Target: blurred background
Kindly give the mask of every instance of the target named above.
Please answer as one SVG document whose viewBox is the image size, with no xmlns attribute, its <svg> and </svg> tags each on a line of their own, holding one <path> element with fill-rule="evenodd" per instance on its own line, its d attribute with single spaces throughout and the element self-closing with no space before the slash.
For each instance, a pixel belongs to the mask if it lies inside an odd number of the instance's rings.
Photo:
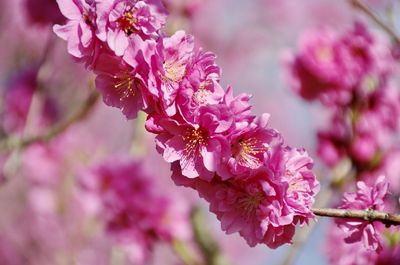
<svg viewBox="0 0 400 265">
<path fill-rule="evenodd" d="M 227 235 L 222 232 L 214 215 L 207 211 L 208 205 L 202 202 L 194 192 L 175 186 L 171 180 L 169 167 L 155 150 L 153 136 L 143 130 L 144 116 L 128 122 L 118 109 L 113 109 L 97 100 L 93 108 L 46 147 L 34 145 L 0 153 L 3 184 L 0 189 L 0 265 L 29 264 L 124 264 L 120 252 L 130 248 L 123 244 L 116 246 L 101 234 L 101 225 L 96 224 L 99 204 L 92 196 L 74 187 L 80 185 L 79 175 L 85 168 L 111 157 L 131 157 L 142 160 L 147 175 L 153 176 L 159 192 L 174 194 L 186 213 L 194 205 L 199 205 L 205 218 L 204 229 L 210 232 L 221 248 L 221 252 L 230 265 L 270 265 L 281 264 L 291 246 L 271 250 L 264 246 L 250 247 L 237 234 Z M 305 148 L 316 161 L 316 174 L 321 175 L 328 174 L 316 156 L 316 128 L 325 122 L 327 115 L 321 105 L 305 103 L 292 92 L 286 82 L 284 63 L 287 52 L 294 49 L 302 32 L 311 29 L 331 27 L 340 32 L 349 28 L 356 19 L 372 24 L 343 0 L 248 0 L 165 0 L 170 13 L 168 31 L 183 29 L 195 36 L 199 46 L 215 53 L 223 72 L 222 81 L 223 86 L 232 85 L 237 93 L 245 92 L 253 95 L 252 102 L 255 114 L 271 113 L 270 123 L 283 134 L 288 145 Z M 71 116 L 89 98 L 93 76 L 67 54 L 66 43 L 56 37 L 52 30 L 52 22 L 62 23 L 64 18 L 59 14 L 55 0 L 0 0 L 0 84 L 1 138 L 6 139 L 41 134 L 53 125 Z M 326 222 L 322 219 L 294 264 L 327 264 L 323 252 Z M 163 243 L 156 245 L 151 264 L 180 264 L 179 258 Z M 389 1 L 369 0 L 369 4 L 378 12 L 385 13 Z"/>
</svg>

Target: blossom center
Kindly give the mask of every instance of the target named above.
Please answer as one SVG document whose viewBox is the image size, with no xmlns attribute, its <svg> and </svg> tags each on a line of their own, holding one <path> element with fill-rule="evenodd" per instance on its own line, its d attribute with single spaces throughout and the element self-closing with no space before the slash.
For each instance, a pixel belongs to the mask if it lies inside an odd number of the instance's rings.
<svg viewBox="0 0 400 265">
<path fill-rule="evenodd" d="M 254 137 L 246 139 L 240 139 L 237 143 L 232 145 L 232 153 L 235 158 L 238 162 L 240 164 L 247 167 L 254 169 L 258 168 L 262 162 L 257 156 L 267 151 L 266 147 L 261 144 L 263 143 Z"/>
<path fill-rule="evenodd" d="M 212 93 L 208 90 L 204 88 L 200 87 L 193 95 L 193 99 L 198 105 L 202 105 L 206 103 L 207 103 L 208 99 L 211 94 Z"/>
<path fill-rule="evenodd" d="M 137 18 L 134 15 L 134 9 L 130 8 L 129 10 L 125 11 L 123 15 L 117 20 L 119 27 L 124 31 L 127 36 L 129 36 L 137 31 L 136 25 L 138 21 L 137 22 Z"/>
<path fill-rule="evenodd" d="M 165 78 L 170 81 L 176 83 L 182 80 L 185 74 L 186 70 L 186 66 L 177 62 L 165 62 L 163 63 L 163 67 L 165 74 Z"/>
<path fill-rule="evenodd" d="M 129 96 L 133 96 L 135 95 L 134 84 L 134 79 L 130 74 L 130 73 L 126 71 L 120 75 L 115 75 L 112 77 L 116 80 L 115 81 L 114 87 L 121 96 L 120 99 L 121 101 L 129 97 Z"/>
<path fill-rule="evenodd" d="M 304 191 L 304 184 L 302 179 L 300 175 L 292 173 L 291 171 L 287 170 L 286 169 L 285 176 L 288 182 L 288 188 L 287 192 L 290 193 Z"/>
<path fill-rule="evenodd" d="M 196 148 L 205 144 L 208 137 L 206 132 L 200 129 L 190 129 L 188 133 L 184 136 L 183 137 L 186 142 L 186 146 L 185 150 L 191 150 Z"/>
<path fill-rule="evenodd" d="M 332 61 L 333 59 L 333 54 L 332 49 L 328 46 L 321 46 L 323 47 L 319 47 L 316 51 L 316 57 L 318 61 L 324 63 L 328 63 Z"/>
<path fill-rule="evenodd" d="M 252 193 L 247 193 L 242 197 L 238 200 L 238 205 L 247 217 L 249 217 L 254 214 L 260 203 L 262 202 L 263 198 L 263 193 L 260 191 Z"/>
</svg>

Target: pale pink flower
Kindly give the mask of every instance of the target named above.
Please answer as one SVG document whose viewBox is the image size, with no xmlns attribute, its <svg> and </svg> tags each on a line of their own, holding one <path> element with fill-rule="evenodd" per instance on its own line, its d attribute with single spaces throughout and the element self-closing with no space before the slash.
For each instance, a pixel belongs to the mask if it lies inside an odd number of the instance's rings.
<svg viewBox="0 0 400 265">
<path fill-rule="evenodd" d="M 368 186 L 365 182 L 361 181 L 357 182 L 357 192 L 349 192 L 344 194 L 343 200 L 339 208 L 344 209 L 352 209 L 369 211 L 374 210 L 380 211 L 384 209 L 384 199 L 388 192 L 389 185 L 384 176 L 380 176 L 373 186 Z M 345 243 L 353 243 L 358 241 L 362 241 L 365 248 L 378 251 L 382 249 L 380 239 L 378 230 L 381 223 L 356 220 L 349 221 L 344 219 L 335 219 L 338 226 L 348 235 L 345 239 Z"/>
</svg>

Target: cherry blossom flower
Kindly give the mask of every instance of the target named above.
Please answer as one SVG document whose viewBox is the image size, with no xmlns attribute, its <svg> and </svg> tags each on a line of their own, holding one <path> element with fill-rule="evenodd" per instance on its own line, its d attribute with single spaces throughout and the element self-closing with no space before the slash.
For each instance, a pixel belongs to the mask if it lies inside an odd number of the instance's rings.
<svg viewBox="0 0 400 265">
<path fill-rule="evenodd" d="M 134 45 L 134 42 L 131 42 L 131 36 L 138 35 L 143 38 L 148 38 L 158 36 L 158 32 L 165 23 L 166 13 L 165 8 L 164 10 L 160 1 L 140 1 L 116 0 L 114 1 L 100 1 L 97 5 L 97 20 L 98 30 L 96 34 L 100 40 L 107 42 L 110 49 L 114 51 L 117 56 L 122 56 L 130 46 L 130 44 Z"/>
<path fill-rule="evenodd" d="M 95 3 L 90 0 L 77 0 L 73 1 L 69 0 L 57 0 L 57 2 L 62 14 L 67 18 L 67 23 L 64 25 L 55 25 L 53 28 L 54 32 L 61 38 L 67 41 L 68 45 L 68 52 L 73 56 L 84 61 L 89 68 L 94 62 L 97 55 L 99 43 L 95 35 L 96 27 L 96 16 Z"/>
<path fill-rule="evenodd" d="M 200 108 L 196 126 L 184 123 L 180 124 L 173 120 L 167 119 L 162 120 L 158 123 L 163 127 L 166 132 L 158 137 L 160 150 L 163 149 L 162 153 L 165 160 L 170 163 L 179 160 L 182 170 L 182 174 L 187 177 L 192 178 L 198 177 L 209 180 L 212 179 L 222 159 L 227 153 L 228 143 L 223 134 L 233 127 L 232 115 L 227 107 L 223 105 L 209 105 Z"/>
<path fill-rule="evenodd" d="M 149 95 L 144 81 L 138 73 L 138 68 L 135 69 L 126 63 L 120 58 L 107 53 L 103 53 L 99 55 L 94 71 L 97 73 L 96 82 L 96 88 L 102 93 L 105 104 L 116 107 L 121 109 L 128 119 L 136 118 L 138 111 L 146 109 L 148 106 L 147 102 Z"/>
<path fill-rule="evenodd" d="M 365 210 L 369 211 L 374 210 L 380 211 L 384 209 L 384 199 L 388 191 L 389 185 L 384 176 L 380 176 L 376 181 L 374 186 L 368 186 L 365 182 L 361 181 L 357 182 L 357 191 L 345 193 L 343 199 L 342 203 L 338 208 L 345 209 L 350 209 Z M 358 220 L 346 221 L 348 220 L 337 219 L 336 222 L 341 229 L 348 235 L 345 239 L 346 243 L 353 243 L 358 241 L 362 241 L 365 248 L 378 251 L 382 249 L 380 239 L 378 230 L 381 223 Z"/>
</svg>

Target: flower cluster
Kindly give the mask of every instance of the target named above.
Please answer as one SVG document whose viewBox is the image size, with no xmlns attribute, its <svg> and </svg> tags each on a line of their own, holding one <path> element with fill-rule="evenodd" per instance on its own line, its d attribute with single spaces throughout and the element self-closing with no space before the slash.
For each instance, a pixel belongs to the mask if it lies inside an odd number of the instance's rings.
<svg viewBox="0 0 400 265">
<path fill-rule="evenodd" d="M 381 211 L 385 208 L 384 199 L 388 192 L 388 187 L 389 185 L 384 176 L 380 176 L 372 187 L 367 185 L 362 181 L 357 182 L 357 191 L 345 193 L 342 204 L 338 207 L 344 209 L 351 209 L 372 211 L 376 210 Z M 377 231 L 382 224 L 378 222 L 374 222 L 370 223 L 366 221 L 348 221 L 341 219 L 337 219 L 336 222 L 341 229 L 348 235 L 345 239 L 346 244 L 361 241 L 366 249 L 379 251 L 382 249 L 379 235 Z"/>
<path fill-rule="evenodd" d="M 289 63 L 290 81 L 293 89 L 304 99 L 310 101 L 317 100 L 332 112 L 329 127 L 318 132 L 318 154 L 330 168 L 342 165 L 341 161 L 346 160 L 351 162 L 350 176 L 357 180 L 357 191 L 345 193 L 343 201 L 339 207 L 343 209 L 354 209 L 367 211 L 384 210 L 398 211 L 398 202 L 396 196 L 388 196 L 392 193 L 397 194 L 399 179 L 397 167 L 398 163 L 398 140 L 400 105 L 400 95 L 393 85 L 393 77 L 396 72 L 394 55 L 389 42 L 377 34 L 368 31 L 362 23 L 356 22 L 352 29 L 340 34 L 329 29 L 305 34 L 301 40 L 298 53 L 292 57 Z M 328 246 L 337 248 L 341 255 L 329 255 L 331 264 L 340 265 L 379 264 L 396 264 L 398 253 L 395 249 L 398 242 L 389 243 L 381 239 L 399 233 L 394 227 L 390 231 L 378 222 L 336 219 L 336 223 L 340 228 L 332 228 L 329 236 Z M 344 180 L 353 181 L 350 177 Z M 386 180 L 382 175 L 387 176 Z"/>
<path fill-rule="evenodd" d="M 265 114 L 257 118 L 251 113 L 250 96 L 246 94 L 234 96 L 231 86 L 224 90 L 219 82 L 221 72 L 215 61 L 215 54 L 195 48 L 194 37 L 180 30 L 168 38 L 163 32 L 166 13 L 160 1 L 154 0 L 133 1 L 129 0 L 99 1 L 81 0 L 58 0 L 59 7 L 68 21 L 64 26 L 56 25 L 53 30 L 60 37 L 68 41 L 68 52 L 96 73 L 96 86 L 103 96 L 104 102 L 108 105 L 120 108 L 127 118 L 134 118 L 140 110 L 149 114 L 145 126 L 149 132 L 156 134 L 157 149 L 170 164 L 177 184 L 193 187 L 210 203 L 210 208 L 222 222 L 223 229 L 229 233 L 239 232 L 251 246 L 264 243 L 273 248 L 291 241 L 296 224 L 303 224 L 313 217 L 311 209 L 319 184 L 311 170 L 313 163 L 305 151 L 285 146 L 279 133 L 268 125 L 269 115 Z"/>
<path fill-rule="evenodd" d="M 148 261 L 152 250 L 156 242 L 162 240 L 170 242 L 177 239 L 186 240 L 190 239 L 189 210 L 186 204 L 173 197 L 173 195 L 159 195 L 154 189 L 154 184 L 151 177 L 145 173 L 139 162 L 128 160 L 118 159 L 114 159 L 109 161 L 104 162 L 85 173 L 81 179 L 83 185 L 87 190 L 91 194 L 100 201 L 101 209 L 101 219 L 105 221 L 106 229 L 108 233 L 115 241 L 119 245 L 124 247 L 128 250 L 130 261 L 134 264 L 138 263 L 142 264 Z"/>
<path fill-rule="evenodd" d="M 352 30 L 340 34 L 326 29 L 320 32 L 309 32 L 303 36 L 298 54 L 293 57 L 289 65 L 292 88 L 303 98 L 309 100 L 318 100 L 330 108 L 333 113 L 329 127 L 318 132 L 318 138 L 319 142 L 318 153 L 328 166 L 334 167 L 342 160 L 349 157 L 358 171 L 369 170 L 379 165 L 384 156 L 393 145 L 396 132 L 399 128 L 400 100 L 400 94 L 393 86 L 394 61 L 389 43 L 379 35 L 369 32 L 363 24 L 356 22 Z"/>
</svg>

